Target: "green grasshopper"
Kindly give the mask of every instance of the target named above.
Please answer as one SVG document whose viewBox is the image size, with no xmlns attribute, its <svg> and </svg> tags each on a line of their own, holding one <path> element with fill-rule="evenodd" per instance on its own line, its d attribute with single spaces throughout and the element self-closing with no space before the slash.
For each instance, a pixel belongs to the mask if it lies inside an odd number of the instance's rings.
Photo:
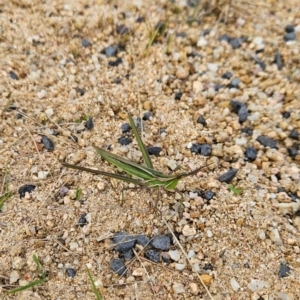
<svg viewBox="0 0 300 300">
<path fill-rule="evenodd" d="M 135 137 L 138 143 L 139 148 L 141 151 L 145 162 L 147 166 L 141 165 L 117 155 L 95 146 L 94 147 L 96 151 L 102 158 L 125 172 L 131 176 L 126 176 L 116 173 L 111 173 L 103 171 L 87 168 L 66 163 L 62 163 L 63 166 L 74 169 L 88 172 L 113 178 L 142 187 L 151 188 L 157 188 L 162 187 L 170 191 L 176 190 L 176 187 L 181 178 L 189 176 L 198 173 L 201 168 L 199 168 L 193 171 L 188 173 L 184 172 L 178 174 L 170 175 L 166 175 L 158 171 L 154 170 L 150 157 L 144 144 L 138 132 L 132 117 L 131 114 L 128 114 L 129 121 Z"/>
</svg>

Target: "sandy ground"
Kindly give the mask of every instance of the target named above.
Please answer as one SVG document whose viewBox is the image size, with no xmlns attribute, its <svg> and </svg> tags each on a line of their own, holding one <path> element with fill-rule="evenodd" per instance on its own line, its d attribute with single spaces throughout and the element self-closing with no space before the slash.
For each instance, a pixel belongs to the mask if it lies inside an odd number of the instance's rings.
<svg viewBox="0 0 300 300">
<path fill-rule="evenodd" d="M 300 221 L 299 154 L 292 157 L 287 149 L 292 148 L 299 152 L 299 136 L 289 136 L 292 130 L 300 133 L 300 7 L 298 1 L 262 1 L 255 3 L 236 1 L 229 7 L 200 4 L 192 7 L 196 1 L 173 1 L 75 1 L 2 1 L 0 17 L 0 165 L 1 195 L 7 187 L 13 194 L 2 205 L 0 216 L 0 289 L 1 299 L 95 299 L 87 272 L 89 268 L 104 299 L 300 299 Z M 63 168 L 60 162 L 65 161 L 112 172 L 114 168 L 97 157 L 92 145 L 110 148 L 113 152 L 138 162 L 143 162 L 135 140 L 125 147 L 117 143 L 122 134 L 121 125 L 128 122 L 127 111 L 136 118 L 150 110 L 154 116 L 144 123 L 144 144 L 163 148 L 160 157 L 153 157 L 154 168 L 167 173 L 171 164 L 181 165 L 186 171 L 205 166 L 197 175 L 183 179 L 178 186 L 184 197 L 184 210 L 177 212 L 181 195 L 162 191 L 158 204 L 162 216 L 151 208 L 158 197 L 154 190 L 132 190 L 126 192 L 124 205 L 119 204 L 123 183 L 107 178 Z M 111 259 L 119 256 L 111 247 L 111 238 L 119 231 L 151 237 L 160 234 L 170 234 L 170 230 L 176 233 L 182 247 L 189 256 L 189 263 L 178 244 L 171 245 L 171 251 L 179 251 L 181 257 L 169 264 L 151 262 L 144 258 L 141 247 L 135 246 L 136 257 L 126 263 L 129 272 L 124 277 L 114 274 L 109 265 Z M 35 288 L 13 295 L 7 295 L 6 291 L 37 279 L 39 275 L 32 255 L 37 256 L 49 279 Z M 244 190 L 240 195 L 228 190 L 228 184 L 219 182 L 216 178 L 231 168 L 240 170 L 230 184 Z M 249 111 L 248 119 L 241 125 L 229 102 L 233 99 L 245 103 Z M 213 148 L 210 156 L 196 155 L 190 151 L 191 143 L 207 143 Z M 219 39 L 224 34 L 236 38 L 246 38 L 238 49 Z M 147 48 L 157 22 L 165 22 L 166 30 Z M 262 134 L 277 141 L 277 149 L 271 149 L 260 144 L 257 139 Z M 296 32 L 295 41 L 284 41 L 286 25 L 293 25 Z M 257 158 L 252 162 L 245 160 L 244 153 L 247 146 L 257 149 Z M 17 190 L 26 184 L 36 185 L 35 190 L 21 198 Z M 215 192 L 214 198 L 208 201 L 200 195 L 193 194 L 194 190 Z M 42 135 L 54 141 L 54 150 L 48 151 L 41 142 Z M 108 57 L 104 50 L 108 46 L 118 47 L 116 57 Z M 93 118 L 94 127 L 89 130 L 85 127 L 87 115 Z M 275 53 L 280 53 L 283 67 L 274 64 Z M 87 226 L 78 226 L 78 220 L 86 213 Z M 73 279 L 65 272 L 70 267 L 77 272 Z M 240 80 L 238 87 L 229 86 L 233 77 Z M 210 296 L 202 285 L 197 274 L 206 281 Z M 200 115 L 206 119 L 206 126 L 196 122 Z M 232 79 L 221 78 L 226 71 L 232 72 Z M 68 194 L 60 195 L 61 187 L 68 187 Z M 284 266 L 289 271 L 280 276 L 279 271 Z M 265 68 L 254 62 L 265 62 Z M 227 23 L 216 21 L 226 17 Z M 83 193 L 76 196 L 78 189 Z"/>
</svg>

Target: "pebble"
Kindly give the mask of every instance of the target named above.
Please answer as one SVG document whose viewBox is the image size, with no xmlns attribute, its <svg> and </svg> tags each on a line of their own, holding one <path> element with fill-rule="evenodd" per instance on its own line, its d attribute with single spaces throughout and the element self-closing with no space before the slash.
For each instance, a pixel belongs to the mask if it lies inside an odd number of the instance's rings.
<svg viewBox="0 0 300 300">
<path fill-rule="evenodd" d="M 274 61 L 277 66 L 278 70 L 282 70 L 283 66 L 283 63 L 281 54 L 280 54 L 278 51 L 275 55 Z"/>
<path fill-rule="evenodd" d="M 291 113 L 288 111 L 286 111 L 282 113 L 282 117 L 285 119 L 288 119 L 290 117 Z"/>
<path fill-rule="evenodd" d="M 229 85 L 230 88 L 238 88 L 240 83 L 241 83 L 241 80 L 238 78 L 233 78 Z"/>
<path fill-rule="evenodd" d="M 139 235 L 137 235 L 136 238 L 136 243 L 143 246 L 144 247 L 148 245 L 150 241 L 150 238 L 145 235 L 141 234 Z"/>
<path fill-rule="evenodd" d="M 184 264 L 179 263 L 175 263 L 174 268 L 175 266 L 175 270 L 179 271 L 183 271 L 185 269 L 186 265 Z"/>
<path fill-rule="evenodd" d="M 173 290 L 175 294 L 180 294 L 185 293 L 185 290 L 184 285 L 178 282 L 174 282 L 172 286 Z"/>
<path fill-rule="evenodd" d="M 230 79 L 233 75 L 230 71 L 226 71 L 222 76 L 222 78 L 226 79 Z"/>
<path fill-rule="evenodd" d="M 187 78 L 189 74 L 189 70 L 187 68 L 179 67 L 176 72 L 176 77 L 179 79 L 185 79 Z"/>
<path fill-rule="evenodd" d="M 80 150 L 76 152 L 73 157 L 73 162 L 74 164 L 78 164 L 80 162 L 85 159 L 86 156 L 86 152 L 84 151 L 80 151 Z"/>
<path fill-rule="evenodd" d="M 13 270 L 10 275 L 10 284 L 12 284 L 18 281 L 20 277 L 20 273 L 18 271 L 14 270 Z"/>
<path fill-rule="evenodd" d="M 87 224 L 86 213 L 85 213 L 81 215 L 78 221 L 78 225 L 82 227 Z"/>
<path fill-rule="evenodd" d="M 285 292 L 279 292 L 278 295 L 278 300 L 295 300 L 294 296 L 292 296 L 292 295 Z"/>
<path fill-rule="evenodd" d="M 46 136 L 42 136 L 42 140 L 41 140 L 44 145 L 45 148 L 49 151 L 53 151 L 54 149 L 54 145 L 53 141 Z"/>
<path fill-rule="evenodd" d="M 240 286 L 238 282 L 235 278 L 231 278 L 230 281 L 231 286 L 234 291 L 237 292 L 240 288 Z"/>
<path fill-rule="evenodd" d="M 251 281 L 248 285 L 248 288 L 253 292 L 259 291 L 260 290 L 266 287 L 266 288 L 270 286 L 269 285 L 267 282 L 260 280 L 255 279 L 251 279 Z"/>
<path fill-rule="evenodd" d="M 176 94 L 175 92 L 175 100 L 180 100 L 183 94 L 181 92 L 177 92 Z"/>
<path fill-rule="evenodd" d="M 197 42 L 197 47 L 205 47 L 208 43 L 207 39 L 203 36 L 200 36 Z"/>
<path fill-rule="evenodd" d="M 282 240 L 280 236 L 279 232 L 277 228 L 273 228 L 275 229 L 271 229 L 269 233 L 269 237 L 274 243 L 278 245 L 282 245 Z"/>
<path fill-rule="evenodd" d="M 252 147 L 247 147 L 244 154 L 246 159 L 246 160 L 251 161 L 251 162 L 255 160 L 257 156 L 257 152 L 256 149 L 255 149 Z"/>
<path fill-rule="evenodd" d="M 197 120 L 197 123 L 199 123 L 203 125 L 204 126 L 208 125 L 207 124 L 207 123 L 204 117 L 203 116 L 199 116 Z"/>
<path fill-rule="evenodd" d="M 142 268 L 137 268 L 133 270 L 132 275 L 135 277 L 142 277 L 144 274 L 144 272 Z"/>
<path fill-rule="evenodd" d="M 200 273 L 201 269 L 199 265 L 199 263 L 195 263 L 194 265 L 193 263 L 192 270 L 194 273 Z"/>
<path fill-rule="evenodd" d="M 244 41 L 244 39 L 242 38 L 230 38 L 229 43 L 233 49 L 237 49 L 241 46 Z"/>
<path fill-rule="evenodd" d="M 196 254 L 194 250 L 190 249 L 192 250 L 189 250 L 187 255 L 190 260 L 191 258 L 195 257 Z"/>
<path fill-rule="evenodd" d="M 278 274 L 279 278 L 281 278 L 288 277 L 290 274 L 291 269 L 290 268 L 288 265 L 281 263 L 280 266 Z"/>
<path fill-rule="evenodd" d="M 91 42 L 86 39 L 82 39 L 81 43 L 84 48 L 85 46 L 85 48 L 90 46 L 93 44 Z"/>
<path fill-rule="evenodd" d="M 13 80 L 19 80 L 19 78 L 17 74 L 13 71 L 11 71 L 10 70 L 9 75 Z"/>
<path fill-rule="evenodd" d="M 291 156 L 294 160 L 295 158 L 298 154 L 298 150 L 292 147 L 289 147 L 287 148 L 288 152 L 289 156 Z"/>
<path fill-rule="evenodd" d="M 134 246 L 136 242 L 136 237 L 134 236 L 128 235 L 127 233 L 123 232 L 118 232 L 114 237 L 112 240 L 114 244 L 115 244 L 114 249 L 119 252 L 125 252 L 132 249 Z"/>
<path fill-rule="evenodd" d="M 224 182 L 228 183 L 234 178 L 238 171 L 238 169 L 233 168 L 228 171 L 224 173 L 217 178 L 220 182 Z"/>
<path fill-rule="evenodd" d="M 203 268 L 205 270 L 209 270 L 213 271 L 213 265 L 210 263 L 206 263 Z"/>
<path fill-rule="evenodd" d="M 24 198 L 25 197 L 25 193 L 31 193 L 36 187 L 35 185 L 27 184 L 25 185 L 20 187 L 18 191 L 18 192 L 20 196 L 20 198 Z"/>
<path fill-rule="evenodd" d="M 122 24 L 120 25 L 116 25 L 116 30 L 117 34 L 122 35 L 128 34 L 129 32 L 129 28 Z"/>
<path fill-rule="evenodd" d="M 102 51 L 105 53 L 106 57 L 116 57 L 117 55 L 117 47 L 113 46 L 109 46 L 107 47 Z"/>
<path fill-rule="evenodd" d="M 85 129 L 86 128 L 89 130 L 91 130 L 94 126 L 92 117 L 89 117 L 85 125 Z"/>
<path fill-rule="evenodd" d="M 289 135 L 289 137 L 293 139 L 298 140 L 299 136 L 299 132 L 295 129 L 291 130 L 291 131 Z"/>
<path fill-rule="evenodd" d="M 40 99 L 42 99 L 46 97 L 47 95 L 47 91 L 43 89 L 44 90 L 42 90 L 37 93 L 37 97 Z"/>
<path fill-rule="evenodd" d="M 151 244 L 154 248 L 162 250 L 168 250 L 170 248 L 171 240 L 169 236 L 165 235 L 157 235 L 159 236 L 154 236 L 154 237 L 151 242 Z"/>
<path fill-rule="evenodd" d="M 113 61 L 114 60 L 110 61 L 109 61 L 108 65 L 112 67 L 116 67 L 123 63 L 122 57 L 121 59 L 120 57 L 118 58 L 117 59 Z"/>
<path fill-rule="evenodd" d="M 132 139 L 128 137 L 120 137 L 118 140 L 119 143 L 123 146 L 129 145 L 132 141 Z"/>
<path fill-rule="evenodd" d="M 206 234 L 207 232 L 207 237 L 209 238 L 213 237 L 213 234 L 211 230 L 207 230 Z"/>
<path fill-rule="evenodd" d="M 160 258 L 160 253 L 158 251 L 151 249 L 150 250 L 146 250 L 145 253 L 145 257 L 151 261 L 155 262 L 155 263 L 159 262 Z"/>
<path fill-rule="evenodd" d="M 69 245 L 70 250 L 72 251 L 76 250 L 79 246 L 77 242 L 70 242 Z"/>
<path fill-rule="evenodd" d="M 147 147 L 147 151 L 149 155 L 152 155 L 159 156 L 159 154 L 162 150 L 162 149 L 161 147 L 153 146 L 149 146 L 151 147 Z"/>
<path fill-rule="evenodd" d="M 122 133 L 126 133 L 130 131 L 131 129 L 130 125 L 128 124 L 130 123 L 125 123 L 121 125 L 121 127 Z"/>
<path fill-rule="evenodd" d="M 75 269 L 71 268 L 67 268 L 66 271 L 67 275 L 72 278 L 75 278 L 76 274 L 77 273 Z"/>
<path fill-rule="evenodd" d="M 199 289 L 197 284 L 192 282 L 189 283 L 189 284 L 191 292 L 193 295 L 197 295 L 199 293 Z"/>
<path fill-rule="evenodd" d="M 115 258 L 110 261 L 110 267 L 114 272 L 115 273 L 119 275 L 123 275 L 123 274 L 127 273 L 127 268 L 123 260 L 119 258 Z"/>
<path fill-rule="evenodd" d="M 190 149 L 192 153 L 196 153 L 204 156 L 209 156 L 211 154 L 212 150 L 211 146 L 207 144 L 200 144 L 196 143 L 191 145 L 193 146 Z"/>
<path fill-rule="evenodd" d="M 185 225 L 182 230 L 183 235 L 186 236 L 192 236 L 196 235 L 196 229 L 193 227 L 188 226 L 190 225 Z"/>
<path fill-rule="evenodd" d="M 233 108 L 234 112 L 239 115 L 239 122 L 242 123 L 246 121 L 248 116 L 248 111 L 247 106 L 243 103 L 239 101 L 231 100 L 230 103 Z"/>
<path fill-rule="evenodd" d="M 206 274 L 201 274 L 200 276 L 205 285 L 208 286 L 210 285 L 213 279 L 214 278 L 210 275 Z"/>
<path fill-rule="evenodd" d="M 208 63 L 207 66 L 208 70 L 212 72 L 217 72 L 218 70 L 218 65 L 213 63 Z"/>
<path fill-rule="evenodd" d="M 273 148 L 277 149 L 277 142 L 274 140 L 266 136 L 262 135 L 261 135 L 257 137 L 257 141 L 262 145 L 266 147 Z"/>
<path fill-rule="evenodd" d="M 171 250 L 167 253 L 169 253 L 170 257 L 173 261 L 178 261 L 180 258 L 180 252 L 177 250 Z"/>
<path fill-rule="evenodd" d="M 130 248 L 130 250 L 126 251 L 123 252 L 124 259 L 127 261 L 130 261 L 133 257 L 133 252 Z"/>
<path fill-rule="evenodd" d="M 143 116 L 143 120 L 146 121 L 151 120 L 149 119 L 153 117 L 153 113 L 150 111 L 146 111 L 148 112 L 145 112 Z"/>
<path fill-rule="evenodd" d="M 286 42 L 290 41 L 294 41 L 296 38 L 296 33 L 294 30 L 293 32 L 289 32 L 284 35 L 284 41 Z"/>
</svg>

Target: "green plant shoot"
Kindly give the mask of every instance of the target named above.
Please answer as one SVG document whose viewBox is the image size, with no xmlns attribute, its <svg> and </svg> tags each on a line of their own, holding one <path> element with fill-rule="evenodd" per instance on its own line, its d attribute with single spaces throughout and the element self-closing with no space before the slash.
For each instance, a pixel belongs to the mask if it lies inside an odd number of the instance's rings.
<svg viewBox="0 0 300 300">
<path fill-rule="evenodd" d="M 138 186 L 146 187 L 151 188 L 157 188 L 162 187 L 170 191 L 174 190 L 181 178 L 189 176 L 198 173 L 201 168 L 199 168 L 193 171 L 188 173 L 184 172 L 178 174 L 170 175 L 166 175 L 158 171 L 154 170 L 150 157 L 144 144 L 138 132 L 134 122 L 131 115 L 128 113 L 130 124 L 146 165 L 146 166 L 139 164 L 134 162 L 95 146 L 94 147 L 96 151 L 103 159 L 112 164 L 126 173 L 131 176 L 122 175 L 118 173 L 111 173 L 107 172 L 83 167 L 74 165 L 67 163 L 62 163 L 63 166 L 77 170 L 89 172 L 94 174 L 101 175 L 116 179 L 121 180 L 128 183 L 132 183 Z"/>
</svg>

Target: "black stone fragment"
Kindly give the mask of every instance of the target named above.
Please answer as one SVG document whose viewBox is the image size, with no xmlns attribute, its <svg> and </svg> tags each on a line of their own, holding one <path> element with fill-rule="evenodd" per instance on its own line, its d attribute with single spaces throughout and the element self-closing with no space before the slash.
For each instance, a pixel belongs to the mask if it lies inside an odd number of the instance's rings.
<svg viewBox="0 0 300 300">
<path fill-rule="evenodd" d="M 285 28 L 285 32 L 288 33 L 296 31 L 295 30 L 294 26 L 292 25 L 287 25 Z"/>
<path fill-rule="evenodd" d="M 175 92 L 175 100 L 180 100 L 182 96 L 182 93 L 181 92 L 177 92 L 176 94 Z"/>
<path fill-rule="evenodd" d="M 266 65 L 263 61 L 259 60 L 256 60 L 255 63 L 259 65 L 259 66 L 263 71 L 264 69 L 265 71 Z"/>
<path fill-rule="evenodd" d="M 83 213 L 80 217 L 78 223 L 78 225 L 82 227 L 87 224 L 86 213 Z"/>
<path fill-rule="evenodd" d="M 283 66 L 283 62 L 281 54 L 278 52 L 275 54 L 274 61 L 276 63 L 278 70 L 282 70 Z"/>
<path fill-rule="evenodd" d="M 282 113 L 283 118 L 284 118 L 286 119 L 290 117 L 291 113 L 287 111 Z"/>
<path fill-rule="evenodd" d="M 119 258 L 115 258 L 110 261 L 110 267 L 114 272 L 115 273 L 119 275 L 122 275 L 127 273 L 127 269 L 125 264 L 123 260 Z"/>
<path fill-rule="evenodd" d="M 145 17 L 141 17 L 143 16 L 139 17 L 136 19 L 137 24 L 138 23 L 141 23 L 145 21 Z"/>
<path fill-rule="evenodd" d="M 161 147 L 151 146 L 149 147 L 147 147 L 147 151 L 149 155 L 153 155 L 158 156 L 159 154 L 162 150 L 162 149 Z"/>
<path fill-rule="evenodd" d="M 67 275 L 72 278 L 75 278 L 76 274 L 76 270 L 72 268 L 67 268 L 66 271 Z"/>
<path fill-rule="evenodd" d="M 137 244 L 142 245 L 144 247 L 149 244 L 150 238 L 145 235 L 141 234 L 140 234 L 136 236 L 136 240 Z"/>
<path fill-rule="evenodd" d="M 85 94 L 85 90 L 82 88 L 77 88 L 77 92 L 81 95 L 79 96 L 83 96 Z"/>
<path fill-rule="evenodd" d="M 42 136 L 42 142 L 47 150 L 49 151 L 53 151 L 54 149 L 54 145 L 53 141 L 46 136 Z"/>
<path fill-rule="evenodd" d="M 299 132 L 297 130 L 294 129 L 290 132 L 289 136 L 290 138 L 295 139 L 297 140 L 299 137 Z"/>
<path fill-rule="evenodd" d="M 201 144 L 195 143 L 197 144 L 192 144 L 191 151 L 193 153 L 201 154 L 201 155 L 205 156 L 209 156 L 211 154 L 212 150 L 211 146 L 207 144 Z"/>
<path fill-rule="evenodd" d="M 238 169 L 233 168 L 229 170 L 221 175 L 217 178 L 220 182 L 224 182 L 228 183 L 234 178 L 238 171 Z"/>
<path fill-rule="evenodd" d="M 226 79 L 230 79 L 231 78 L 233 74 L 229 71 L 226 71 L 222 76 L 222 78 Z"/>
<path fill-rule="evenodd" d="M 107 56 L 105 57 L 116 57 L 118 51 L 117 47 L 113 46 L 109 46 L 103 49 L 105 50 L 101 51 Z"/>
<path fill-rule="evenodd" d="M 25 196 L 25 194 L 26 192 L 31 193 L 36 187 L 35 185 L 27 184 L 19 188 L 18 192 L 20 196 L 20 198 L 26 197 Z"/>
<path fill-rule="evenodd" d="M 296 32 L 294 31 L 287 33 L 284 35 L 284 40 L 285 42 L 290 41 L 294 41 L 296 38 Z"/>
<path fill-rule="evenodd" d="M 288 277 L 290 274 L 291 269 L 290 268 L 288 265 L 281 263 L 280 266 L 278 274 L 279 278 L 281 278 Z"/>
<path fill-rule="evenodd" d="M 151 119 L 149 118 L 153 117 L 153 113 L 149 111 L 147 112 L 145 112 L 142 119 L 145 121 Z"/>
<path fill-rule="evenodd" d="M 214 193 L 212 191 L 208 190 L 207 189 L 204 193 L 204 198 L 209 201 L 214 197 Z"/>
<path fill-rule="evenodd" d="M 219 41 L 226 41 L 228 44 L 230 40 L 230 38 L 227 34 L 223 34 L 220 38 L 219 36 Z"/>
<path fill-rule="evenodd" d="M 154 248 L 162 250 L 167 250 L 171 247 L 170 246 L 171 241 L 169 236 L 165 235 L 160 235 L 156 236 L 152 239 L 151 244 Z"/>
<path fill-rule="evenodd" d="M 130 248 L 130 250 L 126 251 L 123 252 L 124 259 L 127 261 L 131 260 L 133 257 L 133 252 Z"/>
<path fill-rule="evenodd" d="M 210 29 L 208 28 L 206 28 L 203 32 L 203 36 L 205 36 L 209 34 L 210 33 Z"/>
<path fill-rule="evenodd" d="M 77 143 L 78 141 L 78 137 L 72 134 L 69 138 L 70 139 L 74 142 Z"/>
<path fill-rule="evenodd" d="M 9 74 L 10 77 L 15 80 L 19 80 L 19 78 L 17 74 L 13 71 L 10 71 Z"/>
<path fill-rule="evenodd" d="M 123 81 L 120 80 L 122 79 L 118 77 L 115 79 L 114 78 L 114 83 L 119 84 Z"/>
<path fill-rule="evenodd" d="M 125 123 L 121 125 L 121 127 L 122 133 L 126 133 L 130 131 L 131 129 L 130 125 L 128 124 L 130 123 Z"/>
<path fill-rule="evenodd" d="M 242 81 L 238 78 L 233 78 L 230 84 L 229 85 L 230 88 L 238 88 L 238 87 L 241 82 Z"/>
<path fill-rule="evenodd" d="M 85 125 L 85 129 L 86 128 L 89 130 L 91 130 L 94 126 L 92 117 L 89 117 Z"/>
<path fill-rule="evenodd" d="M 81 43 L 83 47 L 88 47 L 92 45 L 92 43 L 86 39 L 82 39 Z"/>
<path fill-rule="evenodd" d="M 250 268 L 250 266 L 248 262 L 247 261 L 244 265 L 245 268 Z"/>
<path fill-rule="evenodd" d="M 114 249 L 119 252 L 125 252 L 133 248 L 136 242 L 136 237 L 126 234 L 128 233 L 122 232 L 118 232 L 112 240 L 114 244 L 115 244 Z"/>
<path fill-rule="evenodd" d="M 262 135 L 257 137 L 257 141 L 262 145 L 266 147 L 273 148 L 277 149 L 277 142 L 270 138 L 266 136 L 265 136 Z"/>
<path fill-rule="evenodd" d="M 245 127 L 240 130 L 242 131 L 240 132 L 245 133 L 250 136 L 253 134 L 253 129 L 246 127 Z"/>
<path fill-rule="evenodd" d="M 116 29 L 117 34 L 124 35 L 129 33 L 129 28 L 124 25 L 118 25 L 117 24 Z"/>
<path fill-rule="evenodd" d="M 197 123 L 199 123 L 203 125 L 204 126 L 208 125 L 207 124 L 205 118 L 203 116 L 199 116 L 197 120 Z"/>
<path fill-rule="evenodd" d="M 160 253 L 154 250 L 150 249 L 151 250 L 146 250 L 145 253 L 145 257 L 151 261 L 155 262 L 155 263 L 159 262 L 160 258 Z"/>
<path fill-rule="evenodd" d="M 110 66 L 114 67 L 119 65 L 122 64 L 122 58 L 118 58 L 114 61 L 110 61 L 109 63 L 109 67 Z"/>
<path fill-rule="evenodd" d="M 219 91 L 222 87 L 223 89 L 223 85 L 221 84 L 216 84 L 214 87 L 215 91 Z"/>
<path fill-rule="evenodd" d="M 229 43 L 233 49 L 238 49 L 242 44 L 245 40 L 245 38 L 230 38 Z"/>
<path fill-rule="evenodd" d="M 130 138 L 126 137 L 120 137 L 118 140 L 119 143 L 123 146 L 130 144 L 132 141 Z"/>
<path fill-rule="evenodd" d="M 210 263 L 208 263 L 204 265 L 203 269 L 205 270 L 209 270 L 213 271 L 213 265 Z"/>
<path fill-rule="evenodd" d="M 289 147 L 287 148 L 288 152 L 289 156 L 290 156 L 294 159 L 298 154 L 298 150 L 297 149 L 292 147 Z"/>
<path fill-rule="evenodd" d="M 251 147 L 247 147 L 244 153 L 246 160 L 251 161 L 251 162 L 255 160 L 257 156 L 257 152 L 255 148 Z"/>
<path fill-rule="evenodd" d="M 161 134 L 166 133 L 166 128 L 160 128 L 159 131 L 160 136 Z"/>
</svg>

